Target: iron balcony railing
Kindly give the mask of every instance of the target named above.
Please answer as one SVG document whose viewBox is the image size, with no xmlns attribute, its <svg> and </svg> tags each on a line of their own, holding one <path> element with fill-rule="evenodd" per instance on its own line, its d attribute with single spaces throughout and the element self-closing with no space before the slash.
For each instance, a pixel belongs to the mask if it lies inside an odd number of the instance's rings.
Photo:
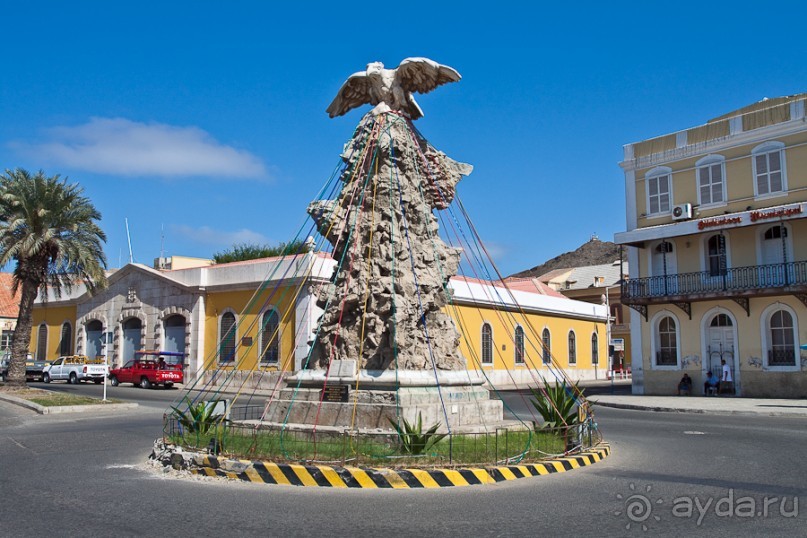
<svg viewBox="0 0 807 538">
<path fill-rule="evenodd" d="M 686 296 L 702 294 L 739 294 L 754 290 L 783 288 L 797 286 L 807 286 L 807 260 L 787 263 L 744 267 L 727 268 L 721 275 L 708 271 L 629 279 L 622 282 L 622 302 L 627 305 L 638 300 L 657 298 L 668 296 Z"/>
</svg>

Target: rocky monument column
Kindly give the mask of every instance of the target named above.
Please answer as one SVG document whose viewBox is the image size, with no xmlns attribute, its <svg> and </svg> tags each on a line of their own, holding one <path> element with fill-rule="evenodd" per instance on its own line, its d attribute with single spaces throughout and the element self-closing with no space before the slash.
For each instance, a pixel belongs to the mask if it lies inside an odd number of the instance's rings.
<svg viewBox="0 0 807 538">
<path fill-rule="evenodd" d="M 443 209 L 453 200 L 455 184 L 471 171 L 471 167 L 454 161 L 432 147 L 413 130 L 407 116 L 391 111 L 371 111 L 364 118 L 344 153 L 346 167 L 340 179 L 345 183 L 338 199 L 313 202 L 308 210 L 322 234 L 333 246 L 333 255 L 338 264 L 332 285 L 319 293 L 319 306 L 325 309 L 312 357 L 313 368 L 327 368 L 331 360 L 359 360 L 358 368 L 369 370 L 422 370 L 426 369 L 453 370 L 466 369 L 466 363 L 458 351 L 459 335 L 450 317 L 441 310 L 449 300 L 448 279 L 456 274 L 461 253 L 440 240 L 434 209 Z"/>
<path fill-rule="evenodd" d="M 424 58 L 409 58 L 390 71 L 377 62 L 348 78 L 327 110 L 332 118 L 364 104 L 375 105 L 363 118 L 341 155 L 345 161 L 340 194 L 333 200 L 317 200 L 307 208 L 321 235 L 332 244 L 336 266 L 330 284 L 317 291 L 318 306 L 324 310 L 306 368 L 288 378 L 289 386 L 267 414 L 270 422 L 323 425 L 354 428 L 389 428 L 389 421 L 404 417 L 412 421 L 421 413 L 426 424 L 442 423 L 444 428 L 461 427 L 475 431 L 502 422 L 502 403 L 491 399 L 477 370 L 469 368 L 459 349 L 460 336 L 450 316 L 442 311 L 450 300 L 449 279 L 457 273 L 462 252 L 441 241 L 435 211 L 447 208 L 454 197 L 456 185 L 473 167 L 453 160 L 430 145 L 412 125 L 423 114 L 411 93 L 425 93 L 444 83 L 460 81 L 460 75 L 453 69 Z"/>
</svg>

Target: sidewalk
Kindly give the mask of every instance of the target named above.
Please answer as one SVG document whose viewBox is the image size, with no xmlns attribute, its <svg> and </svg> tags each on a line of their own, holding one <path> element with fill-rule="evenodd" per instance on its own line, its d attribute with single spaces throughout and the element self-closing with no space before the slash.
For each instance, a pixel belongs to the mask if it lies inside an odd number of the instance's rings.
<svg viewBox="0 0 807 538">
<path fill-rule="evenodd" d="M 755 415 L 772 416 L 807 417 L 807 399 L 771 399 L 713 396 L 709 397 L 699 396 L 655 396 L 624 394 L 620 395 L 602 394 L 590 395 L 590 400 L 600 406 L 607 407 L 648 411 L 688 413 L 699 413 L 719 415 Z"/>
</svg>

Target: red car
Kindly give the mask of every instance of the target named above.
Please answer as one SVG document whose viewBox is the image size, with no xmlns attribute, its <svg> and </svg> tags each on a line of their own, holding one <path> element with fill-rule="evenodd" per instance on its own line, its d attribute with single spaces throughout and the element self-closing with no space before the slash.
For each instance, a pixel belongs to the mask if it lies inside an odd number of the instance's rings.
<svg viewBox="0 0 807 538">
<path fill-rule="evenodd" d="M 117 386 L 121 383 L 131 383 L 142 388 L 149 388 L 159 385 L 169 388 L 175 383 L 184 383 L 183 365 L 184 354 L 174 352 L 152 351 L 136 351 L 134 359 L 129 361 L 121 367 L 110 370 L 109 375 L 111 386 Z"/>
</svg>

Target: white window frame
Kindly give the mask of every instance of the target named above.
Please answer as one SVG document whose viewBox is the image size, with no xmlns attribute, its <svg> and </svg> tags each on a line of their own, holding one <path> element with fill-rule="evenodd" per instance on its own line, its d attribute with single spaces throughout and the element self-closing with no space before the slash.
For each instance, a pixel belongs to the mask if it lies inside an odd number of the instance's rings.
<svg viewBox="0 0 807 538">
<path fill-rule="evenodd" d="M 8 329 L 2 329 L 2 336 L 0 336 L 0 352 L 10 351 L 11 343 L 14 334 L 14 330 Z"/>
<path fill-rule="evenodd" d="M 577 341 L 576 334 L 574 330 L 569 330 L 567 337 L 567 362 L 570 367 L 575 367 L 577 364 Z"/>
<path fill-rule="evenodd" d="M 237 353 L 239 340 L 238 339 L 238 314 L 233 310 L 228 308 L 220 313 L 218 320 L 218 336 L 216 344 L 217 348 L 218 363 L 225 365 L 234 365 L 238 362 Z M 234 318 L 233 327 L 233 356 L 231 360 L 222 360 L 222 353 L 223 339 L 224 335 L 222 329 L 222 324 L 225 314 L 232 314 Z"/>
<path fill-rule="evenodd" d="M 721 232 L 714 232 L 716 233 L 703 234 L 700 239 L 701 270 L 706 273 L 708 278 L 718 278 L 711 276 L 710 271 L 709 241 L 711 238 L 721 234 Z M 728 273 L 732 267 L 731 260 L 730 234 L 728 230 L 721 231 L 725 241 L 725 249 L 726 267 Z"/>
<path fill-rule="evenodd" d="M 761 350 L 764 370 L 780 372 L 796 372 L 801 370 L 800 344 L 799 337 L 799 318 L 794 309 L 788 305 L 783 303 L 774 303 L 765 308 L 760 317 L 761 339 Z M 769 365 L 768 349 L 771 345 L 770 324 L 771 316 L 782 309 L 789 313 L 793 321 L 794 365 Z"/>
<path fill-rule="evenodd" d="M 491 324 L 487 322 L 483 322 L 480 331 L 480 340 L 481 344 L 480 349 L 480 362 L 484 365 L 493 365 L 494 361 L 493 354 L 494 356 L 494 346 L 493 329 Z M 485 343 L 485 326 L 489 329 L 490 338 L 489 347 L 490 351 L 489 354 L 489 360 L 486 356 Z"/>
<path fill-rule="evenodd" d="M 280 314 L 277 308 L 273 307 L 268 307 L 260 314 L 260 324 L 258 358 L 258 363 L 262 366 L 270 366 L 279 365 L 282 359 L 281 356 L 281 337 L 282 335 Z M 277 320 L 277 333 L 275 337 L 274 345 L 277 350 L 277 361 L 268 361 L 264 360 L 264 355 L 266 352 L 268 343 L 264 341 L 265 330 L 264 321 L 265 316 L 273 312 Z"/>
<path fill-rule="evenodd" d="M 517 325 L 514 331 L 514 365 L 522 365 L 526 364 L 526 357 L 525 334 L 523 327 L 521 325 Z M 519 348 L 521 351 L 521 361 L 518 360 L 519 352 Z M 521 339 L 519 343 L 519 333 L 521 337 Z"/>
<path fill-rule="evenodd" d="M 754 147 L 751 153 L 752 167 L 753 172 L 752 176 L 755 199 L 765 199 L 786 196 L 788 191 L 786 158 L 785 151 L 785 144 L 777 141 L 769 141 Z M 757 163 L 757 157 L 765 155 L 767 163 L 769 168 L 770 159 L 769 155 L 773 153 L 779 153 L 781 180 L 782 187 L 781 191 L 771 191 L 764 193 L 759 193 Z M 770 170 L 764 173 L 768 175 L 767 182 L 770 189 Z"/>
<path fill-rule="evenodd" d="M 668 167 L 656 167 L 648 172 L 645 176 L 646 206 L 646 215 L 649 217 L 654 217 L 668 215 L 671 213 L 673 205 L 672 169 Z M 659 198 L 659 210 L 655 212 L 651 212 L 651 201 L 650 186 L 652 181 L 659 182 L 662 177 L 666 177 L 668 201 L 668 206 L 665 210 L 661 206 L 661 201 Z M 654 196 L 661 196 L 660 193 Z"/>
<path fill-rule="evenodd" d="M 672 312 L 668 310 L 661 310 L 654 315 L 650 322 L 651 336 L 650 340 L 651 348 L 651 354 L 650 363 L 653 370 L 661 370 L 673 371 L 681 369 L 681 360 L 682 356 L 681 349 L 681 326 L 679 318 Z M 672 318 L 675 323 L 676 345 L 676 365 L 660 365 L 657 361 L 657 353 L 660 349 L 659 332 L 659 326 L 662 319 L 668 317 Z"/>
<path fill-rule="evenodd" d="M 552 342 L 552 336 L 551 332 L 548 327 L 544 327 L 541 333 L 541 359 L 543 364 L 546 365 L 551 364 L 552 358 L 551 348 Z M 546 334 L 548 338 L 544 338 Z"/>
<path fill-rule="evenodd" d="M 49 333 L 47 324 L 43 322 L 37 326 L 37 345 L 36 352 L 35 356 L 36 360 L 47 360 L 47 348 L 49 336 L 48 331 Z M 44 334 L 42 329 L 44 328 Z"/>
<path fill-rule="evenodd" d="M 768 230 L 777 226 L 784 228 L 786 234 L 785 243 L 785 247 L 788 257 L 783 261 L 786 263 L 794 261 L 793 230 L 789 222 L 785 221 L 773 221 L 758 227 L 756 234 L 756 245 L 757 265 L 765 265 L 763 258 L 763 244 L 765 240 L 765 235 Z"/>
<path fill-rule="evenodd" d="M 727 183 L 725 161 L 725 157 L 718 155 L 709 155 L 696 162 L 696 187 L 699 206 L 703 208 L 719 207 L 727 205 Z M 714 182 L 712 177 L 716 167 L 721 176 L 721 201 L 715 201 L 711 199 L 712 187 Z M 702 172 L 706 172 L 709 177 L 709 183 L 710 199 L 707 201 L 703 199 L 701 191 L 702 187 L 701 182 L 701 176 Z"/>
</svg>

